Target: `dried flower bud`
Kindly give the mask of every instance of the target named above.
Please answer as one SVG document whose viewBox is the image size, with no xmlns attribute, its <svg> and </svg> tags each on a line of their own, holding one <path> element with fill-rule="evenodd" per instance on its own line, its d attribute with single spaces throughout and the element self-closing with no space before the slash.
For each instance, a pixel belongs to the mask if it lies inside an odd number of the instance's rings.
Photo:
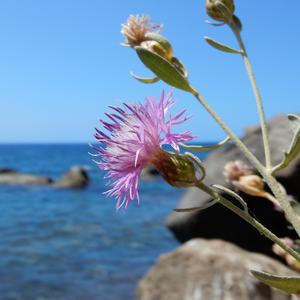
<svg viewBox="0 0 300 300">
<path fill-rule="evenodd" d="M 277 244 L 273 244 L 272 249 L 273 252 L 277 255 L 281 257 L 286 257 L 284 256 L 288 253 L 278 245 Z M 294 241 L 290 238 L 289 237 L 286 237 L 279 239 L 284 242 L 288 247 L 293 248 L 295 245 Z"/>
<path fill-rule="evenodd" d="M 300 270 L 300 262 L 299 262 L 292 256 L 279 246 L 280 245 L 274 244 L 272 247 L 272 251 L 279 256 L 285 259 L 286 263 L 293 268 L 297 270 Z M 297 251 L 299 251 L 297 244 L 291 239 L 289 237 L 281 238 L 281 240 L 289 247 Z"/>
<path fill-rule="evenodd" d="M 126 24 L 122 24 L 122 26 L 121 33 L 125 36 L 125 40 L 123 44 L 125 46 L 134 48 L 134 47 L 138 46 L 143 42 L 149 40 L 146 35 L 151 32 L 155 32 L 159 33 L 162 29 L 162 26 L 157 24 L 148 24 L 150 20 L 150 17 L 146 16 L 132 15 L 130 15 L 128 19 Z"/>
<path fill-rule="evenodd" d="M 219 21 L 227 23 L 231 22 L 234 12 L 235 8 L 233 0 L 206 0 L 206 10 L 208 15 L 212 18 Z"/>
<path fill-rule="evenodd" d="M 243 162 L 238 160 L 235 161 L 231 161 L 226 164 L 224 168 L 223 174 L 227 182 L 238 181 L 241 176 L 250 175 L 254 174 L 252 168 Z"/>
<path fill-rule="evenodd" d="M 244 175 L 246 176 L 241 176 L 238 181 L 234 181 L 232 182 L 235 187 L 236 187 L 241 191 L 247 194 L 254 196 L 264 197 L 266 192 L 264 190 L 264 183 L 262 179 L 262 178 L 257 175 Z"/>
<path fill-rule="evenodd" d="M 288 265 L 297 270 L 300 270 L 300 262 L 295 259 L 292 255 L 288 254 L 287 254 L 285 258 Z"/>
<path fill-rule="evenodd" d="M 165 180 L 171 185 L 177 187 L 188 187 L 195 186 L 197 179 L 197 171 L 193 163 L 186 155 L 178 153 L 173 153 L 167 152 L 162 150 L 157 154 L 155 158 L 152 162 L 157 169 Z"/>
</svg>

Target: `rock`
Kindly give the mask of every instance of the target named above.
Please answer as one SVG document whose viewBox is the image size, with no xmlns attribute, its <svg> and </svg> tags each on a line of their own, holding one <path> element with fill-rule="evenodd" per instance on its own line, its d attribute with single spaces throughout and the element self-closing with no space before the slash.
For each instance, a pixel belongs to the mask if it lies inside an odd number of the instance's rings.
<svg viewBox="0 0 300 300">
<path fill-rule="evenodd" d="M 89 181 L 89 178 L 87 173 L 85 169 L 81 167 L 77 166 L 74 166 L 59 180 L 54 183 L 53 186 L 57 188 L 83 188 L 88 185 Z"/>
<path fill-rule="evenodd" d="M 137 290 L 137 299 L 140 300 L 287 300 L 292 298 L 289 295 L 281 293 L 258 281 L 250 275 L 249 270 L 258 270 L 280 275 L 296 275 L 292 271 L 278 262 L 261 254 L 247 252 L 227 242 L 219 240 L 213 240 L 209 241 L 201 239 L 196 239 L 188 242 L 174 251 L 161 256 L 155 265 L 139 283 Z"/>
<path fill-rule="evenodd" d="M 16 173 L 16 170 L 9 168 L 0 168 L 0 174 L 15 173 Z"/>
<path fill-rule="evenodd" d="M 142 172 L 141 175 L 141 179 L 144 180 L 152 180 L 158 177 L 156 176 L 159 176 L 159 173 L 155 167 L 151 165 L 150 165 L 146 167 L 145 167 Z"/>
<path fill-rule="evenodd" d="M 273 255 L 271 248 L 272 243 L 261 235 L 253 228 L 231 212 L 218 204 L 206 210 L 196 213 L 179 213 L 173 212 L 168 218 L 166 223 L 168 228 L 172 231 L 179 241 L 184 242 L 195 237 L 216 238 L 230 241 L 242 247 L 251 251 L 261 252 L 269 255 Z M 251 212 L 272 231 L 281 237 L 286 236 L 296 237 L 291 230 L 287 228 L 287 223 L 283 214 L 274 210 L 272 204 L 266 200 L 241 194 L 248 204 Z M 211 153 L 205 161 L 207 173 L 206 182 L 209 184 L 216 184 L 227 185 L 222 174 L 225 163 L 232 160 L 242 160 L 248 162 L 240 151 L 235 145 L 230 144 Z M 271 119 L 268 124 L 273 164 L 279 163 L 282 159 L 284 150 L 288 148 L 293 135 L 285 116 L 278 116 Z M 279 172 L 276 177 L 284 186 L 289 194 L 297 200 L 300 200 L 300 187 L 299 183 L 300 173 L 300 154 L 299 157 L 287 168 Z M 247 130 L 245 136 L 241 139 L 251 150 L 256 155 L 260 161 L 264 161 L 264 154 L 261 135 L 260 128 L 256 127 Z M 194 207 L 211 200 L 206 194 L 196 189 L 189 189 L 180 202 L 178 206 L 182 208 Z"/>
<path fill-rule="evenodd" d="M 52 183 L 53 181 L 51 178 L 42 176 L 37 176 L 29 174 L 21 174 L 11 170 L 7 169 L 8 170 L 4 172 L 0 172 L 0 184 L 22 185 L 48 185 Z"/>
<path fill-rule="evenodd" d="M 47 177 L 43 176 L 38 176 L 30 174 L 20 173 L 12 169 L 6 168 L 0 168 L 0 184 L 23 185 L 43 185 L 50 186 L 58 188 L 82 188 L 88 185 L 89 181 L 88 175 L 85 169 L 78 166 L 74 166 L 59 180 L 55 182 L 52 178 Z"/>
</svg>

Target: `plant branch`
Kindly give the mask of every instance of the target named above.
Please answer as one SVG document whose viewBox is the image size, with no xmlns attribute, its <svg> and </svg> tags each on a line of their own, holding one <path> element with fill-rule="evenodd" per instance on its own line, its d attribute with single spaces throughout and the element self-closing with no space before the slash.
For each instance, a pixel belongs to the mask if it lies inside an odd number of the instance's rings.
<svg viewBox="0 0 300 300">
<path fill-rule="evenodd" d="M 229 26 L 232 30 L 237 39 L 238 42 L 241 49 L 241 53 L 251 84 L 256 100 L 260 121 L 262 133 L 265 155 L 266 166 L 267 170 L 271 170 L 272 166 L 272 161 L 271 156 L 270 145 L 268 135 L 268 131 L 265 113 L 262 99 L 260 91 L 258 87 L 257 83 L 247 52 L 246 48 L 241 36 L 240 31 L 234 23 L 230 23 Z"/>
<path fill-rule="evenodd" d="M 225 123 L 222 119 L 210 106 L 203 96 L 200 95 L 198 91 L 192 88 L 192 93 L 208 112 L 215 120 L 226 133 L 230 138 L 242 152 L 249 161 L 255 167 L 265 180 L 283 209 L 289 222 L 292 224 L 299 237 L 300 237 L 300 219 L 298 215 L 294 211 L 290 204 L 287 200 L 287 195 L 282 189 L 280 185 L 276 180 L 271 174 L 271 171 L 266 169 L 247 147 L 232 131 Z"/>
<path fill-rule="evenodd" d="M 205 192 L 215 199 L 221 204 L 239 216 L 255 228 L 263 235 L 278 245 L 288 253 L 293 256 L 296 260 L 300 262 L 300 254 L 295 251 L 289 247 L 280 239 L 268 229 L 254 218 L 245 211 L 239 208 L 215 191 L 210 187 L 206 185 L 202 182 L 198 182 L 198 183 L 197 187 Z"/>
</svg>

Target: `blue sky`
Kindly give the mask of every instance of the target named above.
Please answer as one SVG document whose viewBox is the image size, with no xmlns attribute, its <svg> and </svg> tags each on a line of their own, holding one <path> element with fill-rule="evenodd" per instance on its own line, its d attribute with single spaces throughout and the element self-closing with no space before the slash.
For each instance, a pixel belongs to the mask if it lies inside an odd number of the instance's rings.
<svg viewBox="0 0 300 300">
<path fill-rule="evenodd" d="M 188 1 L 154 0 L 150 1 L 92 0 L 2 0 L 0 9 L 0 142 L 91 142 L 94 129 L 109 104 L 116 105 L 124 101 L 142 101 L 148 95 L 160 95 L 162 89 L 169 90 L 167 84 L 144 85 L 131 78 L 128 74 L 130 70 L 143 76 L 152 75 L 145 69 L 132 50 L 121 46 L 120 24 L 126 21 L 128 14 L 143 14 L 150 15 L 154 21 L 164 24 L 164 34 L 172 43 L 175 53 L 185 64 L 190 74 L 190 80 L 225 120 L 238 134 L 242 133 L 245 127 L 257 122 L 256 106 L 240 56 L 218 52 L 204 42 L 203 36 L 207 35 L 220 41 L 235 46 L 236 42 L 227 27 L 214 28 L 205 23 L 204 0 Z M 280 113 L 300 111 L 300 89 L 299 85 L 300 71 L 300 29 L 299 22 L 300 4 L 299 0 L 284 1 L 260 0 L 245 1 L 239 0 L 236 4 L 236 13 L 242 19 L 244 26 L 243 36 L 261 88 L 268 117 Z M 175 106 L 174 111 L 186 108 L 193 114 L 193 118 L 179 130 L 192 129 L 199 141 L 211 141 L 223 138 L 224 134 L 197 102 L 189 95 L 174 89 Z"/>
</svg>

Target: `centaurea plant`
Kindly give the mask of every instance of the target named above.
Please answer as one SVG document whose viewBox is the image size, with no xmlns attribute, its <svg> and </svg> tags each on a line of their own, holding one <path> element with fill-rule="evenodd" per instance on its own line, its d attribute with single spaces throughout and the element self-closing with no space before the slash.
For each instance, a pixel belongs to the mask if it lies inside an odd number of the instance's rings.
<svg viewBox="0 0 300 300">
<path fill-rule="evenodd" d="M 272 201 L 277 209 L 282 211 L 300 238 L 300 217 L 289 200 L 285 190 L 275 178 L 273 174 L 289 165 L 300 153 L 300 118 L 294 114 L 288 116 L 294 135 L 292 142 L 279 165 L 273 166 L 272 162 L 265 114 L 262 99 L 241 33 L 243 24 L 235 14 L 234 0 L 206 0 L 206 9 L 209 16 L 218 22 L 208 22 L 215 27 L 226 25 L 231 29 L 238 42 L 239 50 L 223 44 L 208 37 L 204 37 L 210 46 L 221 51 L 241 56 L 249 77 L 256 101 L 261 126 L 265 157 L 265 164 L 259 161 L 237 135 L 233 132 L 196 88 L 192 86 L 188 79 L 188 73 L 183 63 L 175 56 L 171 43 L 161 34 L 162 26 L 155 24 L 148 25 L 150 17 L 138 16 L 130 16 L 127 23 L 123 25 L 121 31 L 125 38 L 124 45 L 133 48 L 140 59 L 155 75 L 152 79 L 130 74 L 136 79 L 143 83 L 154 83 L 161 80 L 173 87 L 186 91 L 195 97 L 224 131 L 228 137 L 217 145 L 208 147 L 188 145 L 183 144 L 193 139 L 191 132 L 177 133 L 171 132 L 174 125 L 187 121 L 182 112 L 173 117 L 167 116 L 167 112 L 173 103 L 171 94 L 166 96 L 162 95 L 160 100 L 147 99 L 145 104 L 124 104 L 124 108 L 116 107 L 111 107 L 115 112 L 107 115 L 111 122 L 101 121 L 110 135 L 97 129 L 96 138 L 103 145 L 95 148 L 99 159 L 98 166 L 106 171 L 111 187 L 106 193 L 117 198 L 117 208 L 123 206 L 127 207 L 133 199 L 139 199 L 138 192 L 138 179 L 143 168 L 150 164 L 154 165 L 165 179 L 174 186 L 179 187 L 195 186 L 210 195 L 215 200 L 205 207 L 201 207 L 181 209 L 176 211 L 187 211 L 200 210 L 216 203 L 222 204 L 253 226 L 262 234 L 275 243 L 277 252 L 293 261 L 293 265 L 300 265 L 300 256 L 299 247 L 295 247 L 293 243 L 279 238 L 249 214 L 246 202 L 241 197 L 236 190 L 252 195 L 266 198 Z M 234 142 L 251 164 L 253 169 L 240 162 L 231 162 L 225 167 L 224 174 L 226 178 L 235 188 L 235 191 L 216 184 L 210 186 L 205 183 L 205 166 L 189 152 L 180 153 L 180 145 L 191 151 L 206 151 L 221 147 L 229 141 Z M 291 294 L 300 294 L 300 277 L 285 277 L 255 271 L 251 271 L 254 276 L 265 283 Z M 161 148 L 165 143 L 173 146 L 174 152 L 167 152 Z M 224 195 L 228 195 L 238 201 L 240 206 L 227 199 Z M 269 188 L 271 193 L 265 191 L 265 183 Z M 254 175 L 254 168 L 259 173 Z"/>
</svg>

